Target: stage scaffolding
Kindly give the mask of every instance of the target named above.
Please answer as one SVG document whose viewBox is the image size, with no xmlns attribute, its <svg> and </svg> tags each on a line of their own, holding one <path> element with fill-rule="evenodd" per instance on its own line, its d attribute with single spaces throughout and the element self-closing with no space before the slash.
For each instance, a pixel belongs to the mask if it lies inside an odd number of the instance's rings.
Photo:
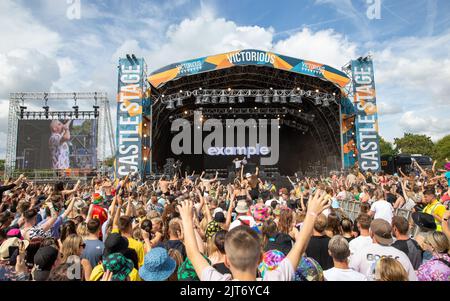
<svg viewBox="0 0 450 301">
<path fill-rule="evenodd" d="M 106 92 L 83 92 L 61 93 L 31 92 L 10 93 L 8 122 L 7 145 L 6 149 L 5 172 L 6 176 L 12 176 L 16 166 L 16 155 L 18 127 L 18 119 L 33 120 L 40 120 L 45 119 L 49 120 L 56 119 L 97 119 L 98 128 L 97 131 L 97 168 L 101 170 L 106 170 L 105 160 L 110 156 L 113 156 L 115 152 L 115 142 L 109 102 Z M 47 104 L 48 100 L 55 100 L 71 104 L 74 100 L 77 107 L 77 100 L 92 105 L 94 111 L 77 111 L 77 113 L 68 110 L 64 111 L 51 111 Z M 38 103 L 45 105 L 44 110 L 38 111 L 26 111 L 24 105 L 27 104 L 35 104 Z"/>
</svg>

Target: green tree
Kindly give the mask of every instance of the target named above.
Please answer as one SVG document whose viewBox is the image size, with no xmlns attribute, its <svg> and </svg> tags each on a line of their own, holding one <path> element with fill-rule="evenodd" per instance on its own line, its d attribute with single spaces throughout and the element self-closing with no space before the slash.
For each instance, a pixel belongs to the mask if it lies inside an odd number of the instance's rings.
<svg viewBox="0 0 450 301">
<path fill-rule="evenodd" d="M 430 137 L 425 135 L 421 135 L 409 133 L 405 133 L 403 137 L 394 139 L 394 143 L 398 151 L 402 153 L 427 155 L 435 158 L 435 146 Z"/>
<path fill-rule="evenodd" d="M 386 155 L 393 156 L 398 154 L 397 150 L 394 148 L 392 143 L 385 140 L 380 136 L 379 137 L 380 150 L 381 156 Z"/>
<path fill-rule="evenodd" d="M 435 157 L 437 161 L 436 167 L 439 168 L 443 168 L 444 163 L 446 158 L 450 158 L 450 135 L 447 135 L 438 141 L 435 145 Z"/>
</svg>

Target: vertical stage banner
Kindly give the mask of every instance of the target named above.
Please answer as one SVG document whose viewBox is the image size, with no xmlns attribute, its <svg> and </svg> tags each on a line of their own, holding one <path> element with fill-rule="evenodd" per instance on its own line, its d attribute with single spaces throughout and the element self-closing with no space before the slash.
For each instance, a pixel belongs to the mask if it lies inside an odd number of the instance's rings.
<svg viewBox="0 0 450 301">
<path fill-rule="evenodd" d="M 380 171 L 380 150 L 378 132 L 378 121 L 376 99 L 376 93 L 374 77 L 373 63 L 371 57 L 367 57 L 351 61 L 354 101 L 357 150 L 358 163 L 359 167 L 362 171 Z"/>
<path fill-rule="evenodd" d="M 117 107 L 117 118 L 116 143 L 117 147 L 115 163 L 115 178 L 121 178 L 132 172 L 138 172 L 142 173 L 142 166 L 143 162 L 142 153 L 142 125 L 143 119 L 142 115 L 143 109 L 142 109 L 144 94 L 144 86 L 145 76 L 144 71 L 145 67 L 145 63 L 143 59 L 136 59 L 133 55 L 133 58 L 129 57 L 124 59 L 119 59 Z"/>
</svg>

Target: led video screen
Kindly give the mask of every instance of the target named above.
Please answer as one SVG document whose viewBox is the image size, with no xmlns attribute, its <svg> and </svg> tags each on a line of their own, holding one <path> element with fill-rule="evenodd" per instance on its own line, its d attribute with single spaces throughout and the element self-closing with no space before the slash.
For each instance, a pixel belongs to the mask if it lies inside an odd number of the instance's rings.
<svg viewBox="0 0 450 301">
<path fill-rule="evenodd" d="M 79 119 L 75 120 L 18 120 L 18 132 L 16 154 L 16 169 L 22 169 L 26 170 L 35 169 L 53 169 L 57 170 L 76 169 L 91 169 L 96 168 L 97 160 L 97 120 L 84 120 Z"/>
</svg>

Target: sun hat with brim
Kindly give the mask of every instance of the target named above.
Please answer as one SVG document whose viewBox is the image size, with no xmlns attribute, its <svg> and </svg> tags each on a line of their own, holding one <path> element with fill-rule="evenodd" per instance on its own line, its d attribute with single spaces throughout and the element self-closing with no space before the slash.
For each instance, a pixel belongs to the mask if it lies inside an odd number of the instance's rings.
<svg viewBox="0 0 450 301">
<path fill-rule="evenodd" d="M 247 213 L 249 209 L 246 201 L 238 201 L 238 203 L 235 209 L 236 212 L 239 213 L 244 214 L 242 213 Z"/>
<path fill-rule="evenodd" d="M 29 241 L 27 240 L 22 240 L 16 237 L 12 237 L 7 239 L 1 244 L 0 249 L 0 259 L 3 260 L 9 259 L 12 255 L 10 252 L 10 248 L 17 247 L 19 247 L 20 242 L 23 241 L 25 248 L 27 248 L 29 244 Z"/>
<path fill-rule="evenodd" d="M 272 271 L 276 269 L 281 261 L 285 258 L 285 254 L 282 252 L 278 250 L 269 250 L 263 254 L 263 258 L 258 268 L 262 278 L 263 278 L 267 270 L 268 271 Z"/>
<path fill-rule="evenodd" d="M 128 276 L 134 268 L 133 262 L 120 253 L 112 253 L 102 260 L 104 271 L 108 270 L 113 273 L 112 280 L 117 281 L 125 281 Z"/>
<path fill-rule="evenodd" d="M 295 281 L 324 281 L 323 270 L 322 268 L 317 261 L 309 257 L 302 257 L 300 262 L 295 272 L 295 276 L 294 277 Z"/>
<path fill-rule="evenodd" d="M 191 262 L 187 257 L 186 259 L 179 267 L 177 272 L 177 276 L 179 281 L 200 281 L 200 280 Z M 203 256 L 207 261 L 210 265 L 212 263 L 211 262 L 208 257 L 207 258 L 204 254 Z"/>
<path fill-rule="evenodd" d="M 222 230 L 221 225 L 220 227 L 219 223 L 214 220 L 210 222 L 207 225 L 205 233 L 206 238 L 212 238 L 218 231 Z"/>
<path fill-rule="evenodd" d="M 152 249 L 145 255 L 144 262 L 143 266 L 139 269 L 139 274 L 142 279 L 146 281 L 163 281 L 169 278 L 176 268 L 176 263 L 174 259 L 169 256 L 167 250 L 161 247 L 157 247 Z"/>
<path fill-rule="evenodd" d="M 390 224 L 386 220 L 379 218 L 377 219 L 376 219 L 371 222 L 370 229 L 374 236 L 377 242 L 382 245 L 388 245 L 392 244 L 393 240 L 392 233 L 392 228 Z"/>
</svg>

